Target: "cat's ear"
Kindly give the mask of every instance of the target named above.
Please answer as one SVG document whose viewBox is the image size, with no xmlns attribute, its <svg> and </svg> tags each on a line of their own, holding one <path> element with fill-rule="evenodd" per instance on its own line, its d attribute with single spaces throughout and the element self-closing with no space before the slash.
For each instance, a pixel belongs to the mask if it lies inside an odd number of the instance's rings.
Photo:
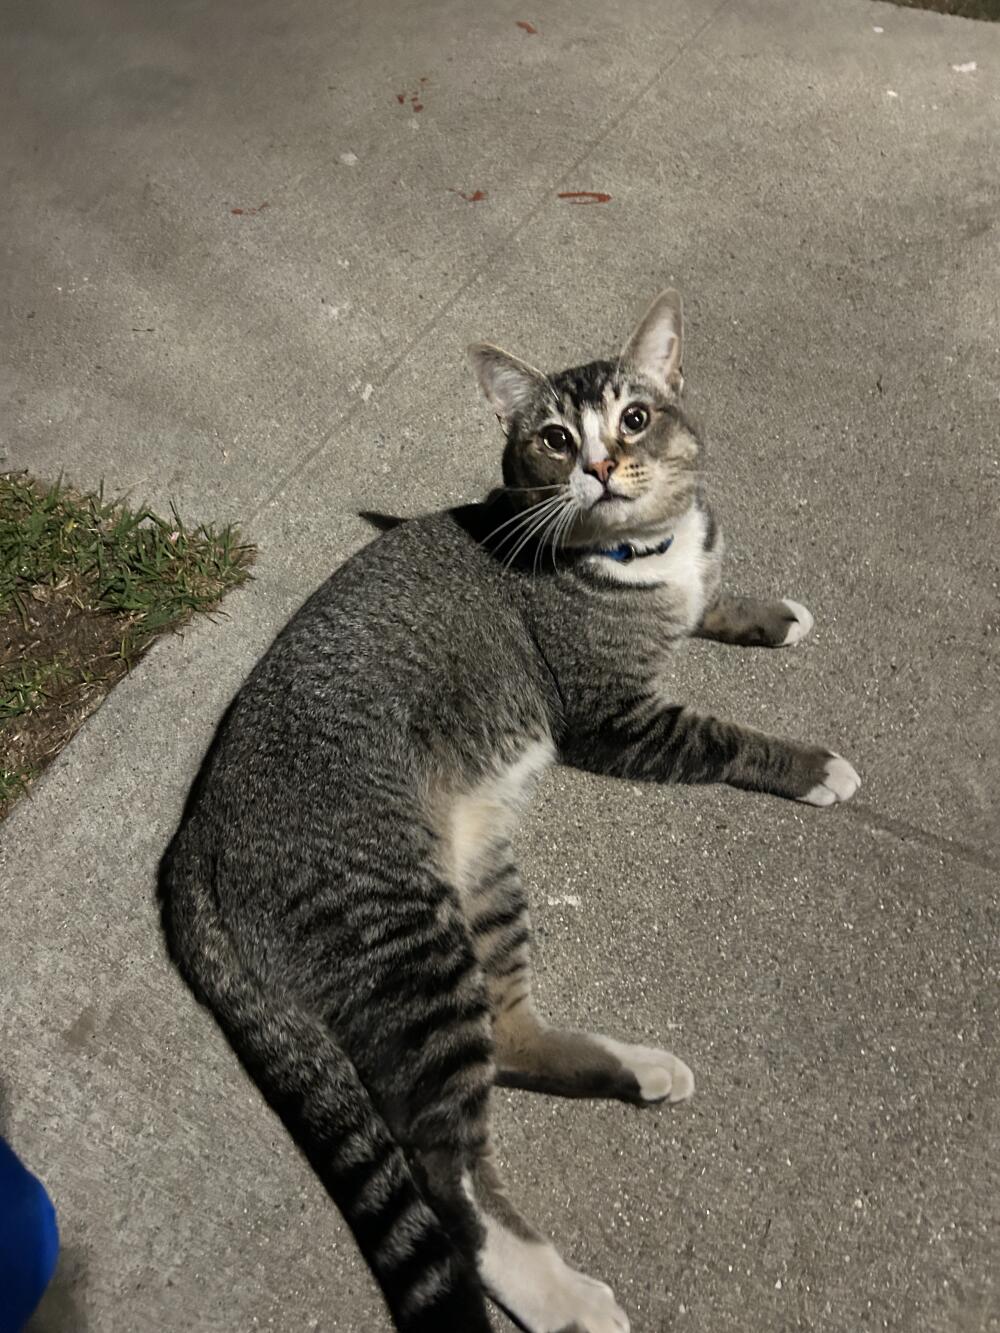
<svg viewBox="0 0 1000 1333">
<path fill-rule="evenodd" d="M 470 346 L 468 352 L 482 390 L 505 429 L 513 417 L 527 408 L 540 394 L 551 393 L 551 387 L 545 375 L 521 360 L 490 344 L 481 343 Z"/>
<path fill-rule="evenodd" d="M 620 359 L 665 388 L 671 396 L 679 395 L 683 386 L 681 367 L 682 341 L 682 306 L 680 293 L 673 289 L 667 289 L 656 298 L 624 348 Z"/>
</svg>

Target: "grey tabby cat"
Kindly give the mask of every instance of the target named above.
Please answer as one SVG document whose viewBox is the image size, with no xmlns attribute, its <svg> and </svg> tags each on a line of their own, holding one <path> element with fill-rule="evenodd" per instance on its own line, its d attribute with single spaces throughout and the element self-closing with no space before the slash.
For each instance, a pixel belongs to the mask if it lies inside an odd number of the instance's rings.
<svg viewBox="0 0 1000 1333">
<path fill-rule="evenodd" d="M 487 1333 L 486 1293 L 531 1333 L 623 1333 L 630 1325 L 607 1286 L 572 1269 L 506 1199 L 491 1152 L 488 1098 L 495 1082 L 564 1095 L 680 1103 L 694 1091 L 689 1067 L 668 1052 L 550 1026 L 532 1004 L 528 908 L 509 840 L 541 772 L 554 761 L 633 781 L 723 783 L 825 806 L 850 798 L 860 783 L 850 764 L 825 748 L 778 739 L 675 704 L 669 692 L 671 648 L 689 635 L 776 648 L 806 635 L 813 618 L 795 602 L 734 598 L 720 592 L 720 536 L 701 489 L 698 439 L 680 409 L 681 310 L 676 292 L 656 300 L 620 357 L 548 376 L 490 345 L 471 349 L 480 381 L 505 430 L 504 486 L 481 503 L 385 526 L 389 529 L 345 564 L 295 615 L 229 707 L 162 866 L 164 926 L 173 957 L 309 1160 L 351 1226 L 400 1331 Z"/>
</svg>

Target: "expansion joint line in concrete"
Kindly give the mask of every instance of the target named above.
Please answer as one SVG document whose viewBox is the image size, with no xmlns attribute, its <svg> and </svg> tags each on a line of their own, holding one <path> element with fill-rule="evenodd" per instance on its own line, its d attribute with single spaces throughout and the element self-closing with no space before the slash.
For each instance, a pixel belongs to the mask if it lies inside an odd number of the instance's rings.
<svg viewBox="0 0 1000 1333">
<path fill-rule="evenodd" d="M 475 283 L 494 266 L 499 257 L 508 250 L 517 237 L 542 211 L 551 201 L 553 191 L 549 189 L 526 213 L 482 264 L 476 267 L 390 362 L 372 377 L 373 388 L 382 388 L 409 358 L 415 348 L 424 343 L 431 332 Z M 671 56 L 620 110 L 612 115 L 555 182 L 556 186 L 576 178 L 576 173 L 587 158 L 649 94 L 686 52 L 690 50 L 734 0 L 722 0 Z M 246 530 L 324 453 L 336 436 L 341 425 L 354 410 L 353 406 L 341 413 L 322 439 L 296 463 L 243 520 Z"/>
<path fill-rule="evenodd" d="M 870 834 L 888 834 L 903 843 L 912 842 L 986 870 L 1000 873 L 1000 857 L 965 841 L 952 839 L 929 831 L 906 821 L 883 815 L 864 803 L 854 802 L 840 808 L 837 816 L 851 818 L 863 825 Z"/>
</svg>

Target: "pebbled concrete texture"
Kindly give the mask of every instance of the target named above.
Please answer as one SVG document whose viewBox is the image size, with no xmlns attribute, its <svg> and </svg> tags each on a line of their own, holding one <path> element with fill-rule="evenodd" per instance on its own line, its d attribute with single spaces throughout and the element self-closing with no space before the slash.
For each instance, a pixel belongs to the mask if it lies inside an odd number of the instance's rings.
<svg viewBox="0 0 1000 1333">
<path fill-rule="evenodd" d="M 39 1333 L 385 1329 L 380 1301 L 338 1216 L 161 954 L 151 877 L 218 714 L 287 614 L 368 535 L 354 512 L 364 506 L 415 512 L 474 497 L 496 476 L 500 440 L 462 359 L 463 343 L 487 336 L 549 366 L 613 349 L 657 288 L 674 280 L 687 295 L 689 401 L 711 444 L 712 491 L 729 540 L 732 585 L 805 601 L 818 623 L 804 645 L 772 655 L 694 643 L 677 664 L 678 696 L 743 721 L 828 742 L 855 761 L 865 784 L 852 806 L 821 813 L 728 791 L 644 790 L 559 771 L 547 781 L 522 837 L 522 862 L 534 890 L 541 1002 L 556 1019 L 673 1046 L 696 1070 L 693 1103 L 661 1112 L 497 1094 L 497 1129 L 513 1195 L 574 1263 L 612 1283 L 637 1333 L 889 1329 L 907 1333 L 973 1333 L 1000 1328 L 997 919 L 1000 876 L 998 288 L 1000 29 L 859 0 L 806 8 L 789 0 L 691 0 L 472 5 L 86 0 L 73 7 L 15 0 L 0 14 L 0 112 L 5 134 L 0 466 L 99 483 L 193 514 L 241 520 L 262 549 L 257 580 L 226 603 L 228 615 L 163 643 L 121 684 L 0 832 L 3 1129 L 57 1199 L 66 1250 L 56 1283 L 34 1324 Z M 609 203 L 580 206 L 557 197 L 574 189 L 610 193 Z"/>
</svg>

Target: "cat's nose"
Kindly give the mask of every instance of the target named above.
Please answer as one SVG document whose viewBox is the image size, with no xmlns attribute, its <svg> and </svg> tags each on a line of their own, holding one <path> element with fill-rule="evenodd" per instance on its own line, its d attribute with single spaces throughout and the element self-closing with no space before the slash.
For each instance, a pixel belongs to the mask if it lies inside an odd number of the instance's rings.
<svg viewBox="0 0 1000 1333">
<path fill-rule="evenodd" d="M 588 464 L 584 469 L 587 473 L 596 477 L 602 484 L 606 485 L 610 475 L 615 469 L 617 465 L 613 459 L 609 458 L 604 458 Z"/>
</svg>

